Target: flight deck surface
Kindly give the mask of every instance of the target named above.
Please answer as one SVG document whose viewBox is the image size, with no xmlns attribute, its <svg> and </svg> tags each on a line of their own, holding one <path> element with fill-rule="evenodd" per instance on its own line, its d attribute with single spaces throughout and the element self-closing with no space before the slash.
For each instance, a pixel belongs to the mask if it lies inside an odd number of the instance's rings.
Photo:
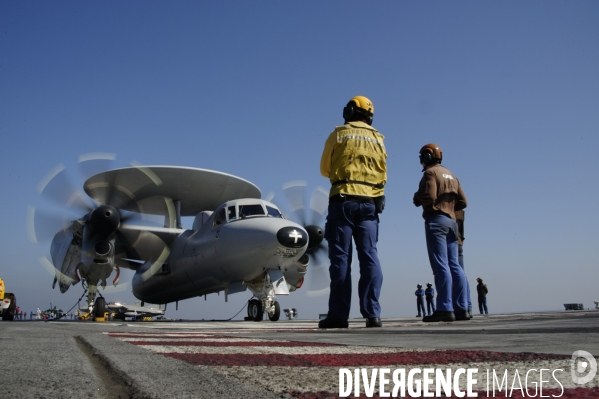
<svg viewBox="0 0 599 399">
<path fill-rule="evenodd" d="M 596 360 L 599 354 L 599 311 L 573 311 L 481 316 L 465 322 L 424 324 L 415 318 L 384 319 L 384 328 L 366 329 L 363 320 L 350 320 L 350 329 L 318 330 L 316 321 L 301 320 L 272 322 L 232 321 L 81 322 L 71 321 L 24 321 L 0 322 L 0 351 L 7 367 L 3 367 L 3 380 L 12 382 L 3 386 L 3 397 L 12 398 L 130 398 L 273 398 L 277 397 L 322 398 L 339 397 L 340 369 L 347 369 L 353 375 L 355 369 L 365 369 L 368 376 L 375 370 L 390 369 L 389 380 L 394 370 L 405 370 L 406 374 L 416 369 L 477 369 L 474 391 L 480 397 L 506 397 L 504 392 L 490 391 L 487 383 L 495 372 L 499 381 L 505 375 L 513 397 L 532 397 L 534 384 L 538 390 L 539 370 L 552 370 L 542 377 L 543 396 L 569 398 L 599 398 L 599 375 L 582 384 L 575 383 L 571 375 L 571 358 L 575 351 L 586 351 Z M 464 390 L 466 382 L 463 374 L 458 385 Z M 348 397 L 354 397 L 354 386 L 344 386 L 352 391 Z M 392 380 L 385 393 L 392 392 Z M 361 387 L 361 397 L 367 397 Z"/>
</svg>

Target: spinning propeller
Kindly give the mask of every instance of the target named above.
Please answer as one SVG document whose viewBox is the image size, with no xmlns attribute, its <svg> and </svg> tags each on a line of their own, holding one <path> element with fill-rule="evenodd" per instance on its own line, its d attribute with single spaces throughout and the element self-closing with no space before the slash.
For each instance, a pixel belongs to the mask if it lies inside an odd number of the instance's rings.
<svg viewBox="0 0 599 399">
<path fill-rule="evenodd" d="M 304 256 L 307 256 L 308 263 L 309 285 L 308 296 L 319 296 L 328 294 L 330 285 L 328 251 L 328 246 L 324 237 L 325 214 L 328 208 L 328 193 L 323 187 L 317 187 L 311 194 L 308 201 L 307 188 L 307 183 L 304 181 L 295 181 L 284 184 L 282 190 L 287 206 L 291 212 L 292 217 L 289 218 L 302 226 L 307 231 L 309 238 L 308 248 Z M 274 195 L 272 195 L 267 200 L 273 202 Z M 301 257 L 300 262 L 305 263 Z"/>
<path fill-rule="evenodd" d="M 63 165 L 58 165 L 38 184 L 38 190 L 42 196 L 59 207 L 57 211 L 43 211 L 29 206 L 27 221 L 29 240 L 35 242 L 52 238 L 51 251 L 51 261 L 46 258 L 40 260 L 43 266 L 53 265 L 55 277 L 53 287 L 58 281 L 61 292 L 65 292 L 82 278 L 87 282 L 91 294 L 95 295 L 97 285 L 106 286 L 106 280 L 115 269 L 117 273 L 112 283 L 117 286 L 119 276 L 119 265 L 129 267 L 129 259 L 157 259 L 168 255 L 168 247 L 162 240 L 150 232 L 127 228 L 126 222 L 138 222 L 145 223 L 153 221 L 141 214 L 142 208 L 137 190 L 132 190 L 119 183 L 118 172 L 110 175 L 110 179 L 89 178 L 83 186 L 88 196 L 74 184 Z M 101 171 L 114 169 L 115 154 L 96 153 L 81 155 L 78 162 L 79 175 L 87 177 Z M 145 176 L 144 167 L 139 167 L 139 189 L 157 182 L 150 176 Z M 169 199 L 165 198 L 165 208 L 173 208 L 168 206 Z M 148 253 L 148 241 L 152 243 L 150 253 Z M 144 241 L 143 248 L 137 245 L 140 241 Z"/>
</svg>

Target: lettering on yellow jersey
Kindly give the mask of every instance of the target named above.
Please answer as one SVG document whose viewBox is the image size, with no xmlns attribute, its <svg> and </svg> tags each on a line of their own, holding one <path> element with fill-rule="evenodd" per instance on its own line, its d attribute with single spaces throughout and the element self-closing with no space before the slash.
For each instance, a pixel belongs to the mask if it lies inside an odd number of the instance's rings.
<svg viewBox="0 0 599 399">
<path fill-rule="evenodd" d="M 370 137 L 359 135 L 346 135 L 338 138 L 339 142 L 342 142 L 350 139 L 363 140 L 371 143 L 378 144 L 383 151 L 385 151 L 385 147 L 382 141 Z"/>
<path fill-rule="evenodd" d="M 363 140 L 371 142 L 376 143 L 382 146 L 382 142 L 379 142 L 381 141 L 369 137 L 357 135 L 346 135 L 348 136 L 343 136 L 338 139 L 341 141 L 342 141 L 350 139 L 354 139 Z"/>
</svg>

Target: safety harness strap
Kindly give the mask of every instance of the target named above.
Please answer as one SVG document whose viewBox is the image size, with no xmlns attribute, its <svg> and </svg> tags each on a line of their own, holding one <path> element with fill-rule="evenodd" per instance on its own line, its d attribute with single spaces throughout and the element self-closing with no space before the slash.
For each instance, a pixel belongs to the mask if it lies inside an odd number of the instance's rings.
<svg viewBox="0 0 599 399">
<path fill-rule="evenodd" d="M 384 184 L 376 184 L 367 182 L 352 180 L 346 178 L 346 179 L 339 180 L 332 183 L 332 186 L 343 184 L 347 184 L 348 183 L 365 185 L 377 188 L 382 189 L 384 188 Z"/>
</svg>

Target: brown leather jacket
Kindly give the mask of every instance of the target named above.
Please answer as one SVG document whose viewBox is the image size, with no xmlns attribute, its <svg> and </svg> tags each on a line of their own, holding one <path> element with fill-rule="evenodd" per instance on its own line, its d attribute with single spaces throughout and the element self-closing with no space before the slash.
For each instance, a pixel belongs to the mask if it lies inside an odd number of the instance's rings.
<svg viewBox="0 0 599 399">
<path fill-rule="evenodd" d="M 488 293 L 488 289 L 487 285 L 482 283 L 483 282 L 479 282 L 477 285 L 477 292 L 479 296 L 481 296 L 486 297 L 486 296 Z"/>
<path fill-rule="evenodd" d="M 467 202 L 465 194 L 461 187 L 457 178 L 446 168 L 440 164 L 434 164 L 425 167 L 423 176 L 420 182 L 418 191 L 414 195 L 413 201 L 415 206 L 423 206 L 423 218 L 436 214 L 441 213 L 445 214 L 455 220 L 455 210 L 460 210 L 466 208 Z"/>
</svg>

